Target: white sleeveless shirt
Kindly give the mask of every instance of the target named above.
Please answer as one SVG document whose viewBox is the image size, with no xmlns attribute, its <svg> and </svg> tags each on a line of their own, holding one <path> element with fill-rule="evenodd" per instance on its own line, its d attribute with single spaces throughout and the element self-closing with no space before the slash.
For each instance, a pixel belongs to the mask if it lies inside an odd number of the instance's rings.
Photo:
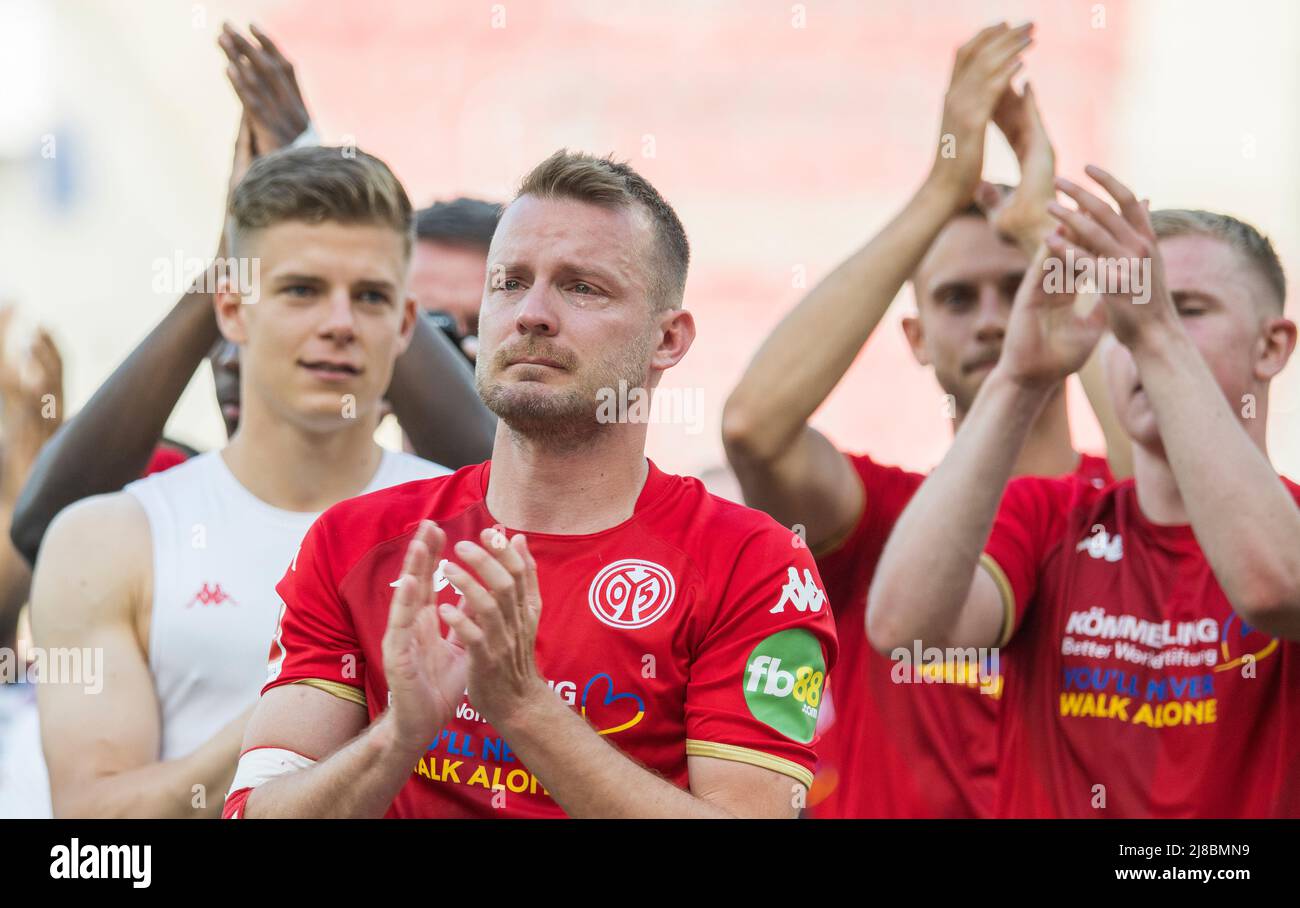
<svg viewBox="0 0 1300 908">
<path fill-rule="evenodd" d="M 275 590 L 317 514 L 282 510 L 257 498 L 236 479 L 218 452 L 207 452 L 168 470 L 128 484 L 124 490 L 137 499 L 148 517 L 152 539 L 153 591 L 149 639 L 149 663 L 160 708 L 162 733 L 161 760 L 175 759 L 193 752 L 255 701 L 266 676 L 266 667 L 281 603 Z M 449 473 L 445 467 L 407 454 L 385 451 L 379 468 L 364 492 Z"/>
</svg>

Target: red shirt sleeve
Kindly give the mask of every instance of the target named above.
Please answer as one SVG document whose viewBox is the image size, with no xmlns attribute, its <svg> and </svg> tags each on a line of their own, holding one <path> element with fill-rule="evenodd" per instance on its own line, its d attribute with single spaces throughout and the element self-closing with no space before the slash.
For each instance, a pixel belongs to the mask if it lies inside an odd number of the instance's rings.
<svg viewBox="0 0 1300 908">
<path fill-rule="evenodd" d="M 308 683 L 348 700 L 364 704 L 364 656 L 348 610 L 339 595 L 338 583 L 330 568 L 341 565 L 332 552 L 327 511 L 310 528 L 284 577 L 276 587 L 282 601 L 281 613 L 271 648 L 267 682 L 262 692 L 285 684 Z"/>
<path fill-rule="evenodd" d="M 687 754 L 734 760 L 775 770 L 811 786 L 817 718 L 826 678 L 835 661 L 837 646 L 833 619 L 813 557 L 790 531 L 772 525 L 759 527 L 735 556 L 734 567 L 718 597 L 717 613 L 694 654 L 686 695 Z"/>
<path fill-rule="evenodd" d="M 1007 615 L 1001 644 L 1005 644 L 1019 624 L 1036 590 L 1039 570 L 1047 554 L 1065 532 L 1067 524 L 1066 517 L 1079 484 L 1072 478 L 1021 477 L 1012 480 L 1007 486 L 981 559 L 981 566 L 988 571 L 998 586 Z"/>
<path fill-rule="evenodd" d="M 817 567 L 828 588 L 832 591 L 831 604 L 836 614 L 840 615 L 851 604 L 844 595 L 848 591 L 856 592 L 868 588 L 885 540 L 913 495 L 925 478 L 922 474 L 909 472 L 897 467 L 880 465 L 865 455 L 844 454 L 861 482 L 864 492 L 864 506 L 857 522 L 846 536 L 823 547 L 816 553 Z"/>
</svg>

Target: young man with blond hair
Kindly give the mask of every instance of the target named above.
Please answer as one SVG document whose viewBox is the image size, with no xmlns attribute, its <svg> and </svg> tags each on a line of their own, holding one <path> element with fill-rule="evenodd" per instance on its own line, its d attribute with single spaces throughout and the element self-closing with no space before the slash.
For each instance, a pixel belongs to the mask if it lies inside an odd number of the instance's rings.
<svg viewBox="0 0 1300 908">
<path fill-rule="evenodd" d="M 37 694 L 55 812 L 64 816 L 214 817 L 234 770 L 245 722 L 256 697 L 280 607 L 273 585 L 318 513 L 343 498 L 448 471 L 430 462 L 382 450 L 373 439 L 396 360 L 408 344 L 418 315 L 404 284 L 412 245 L 412 210 L 404 189 L 382 161 L 353 149 L 311 147 L 275 152 L 254 162 L 231 195 L 228 226 L 232 255 L 261 261 L 255 287 L 219 290 L 213 300 L 222 335 L 241 349 L 241 418 L 227 446 L 130 485 L 120 492 L 88 498 L 64 510 L 51 525 L 37 561 L 31 598 L 35 643 L 101 653 L 108 672 L 101 693 L 66 684 L 43 684 Z"/>
</svg>

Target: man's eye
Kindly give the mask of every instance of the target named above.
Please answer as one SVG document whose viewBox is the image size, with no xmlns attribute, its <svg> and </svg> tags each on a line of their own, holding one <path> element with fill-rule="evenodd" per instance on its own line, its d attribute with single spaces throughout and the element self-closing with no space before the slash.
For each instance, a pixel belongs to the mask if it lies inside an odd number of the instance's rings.
<svg viewBox="0 0 1300 908">
<path fill-rule="evenodd" d="M 520 280 L 513 278 L 504 278 L 499 285 L 500 289 L 511 291 L 519 290 L 521 286 Z"/>
<path fill-rule="evenodd" d="M 1181 317 L 1197 317 L 1205 314 L 1206 310 L 1202 307 L 1186 305 L 1178 308 L 1178 312 Z"/>
<path fill-rule="evenodd" d="M 370 303 L 386 303 L 390 300 L 387 295 L 380 291 L 364 291 L 360 294 L 362 301 Z"/>
<path fill-rule="evenodd" d="M 307 297 L 314 293 L 314 289 L 306 285 L 292 285 L 285 288 L 283 292 L 290 296 L 301 297 Z"/>
<path fill-rule="evenodd" d="M 595 290 L 589 285 L 584 282 L 579 282 L 574 285 L 575 292 L 586 294 L 591 293 L 595 293 Z"/>
</svg>

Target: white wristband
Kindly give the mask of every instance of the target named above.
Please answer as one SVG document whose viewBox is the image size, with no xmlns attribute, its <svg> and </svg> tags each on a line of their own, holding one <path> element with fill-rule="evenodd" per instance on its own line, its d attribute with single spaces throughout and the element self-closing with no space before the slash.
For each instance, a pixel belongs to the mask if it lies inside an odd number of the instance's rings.
<svg viewBox="0 0 1300 908">
<path fill-rule="evenodd" d="M 235 776 L 231 786 L 231 793 L 245 789 L 255 788 L 275 778 L 293 773 L 311 767 L 316 761 L 287 749 L 264 747 L 258 747 L 245 752 L 239 759 Z"/>
</svg>

